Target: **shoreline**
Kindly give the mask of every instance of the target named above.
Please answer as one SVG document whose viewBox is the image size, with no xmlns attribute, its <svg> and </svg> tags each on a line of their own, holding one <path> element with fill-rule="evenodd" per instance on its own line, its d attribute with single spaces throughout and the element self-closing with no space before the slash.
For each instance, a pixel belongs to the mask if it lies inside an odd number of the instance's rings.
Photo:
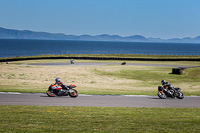
<svg viewBox="0 0 200 133">
<path fill-rule="evenodd" d="M 23 57 L 25 58 L 21 57 L 7 58 L 3 58 L 1 59 L 0 57 L 0 62 L 5 62 L 16 61 L 31 60 L 35 60 L 52 59 L 70 59 L 74 58 L 72 59 L 88 60 L 114 60 L 131 61 L 200 61 L 200 57 L 198 58 L 192 58 L 194 57 L 188 58 L 180 58 L 182 57 L 174 58 L 148 58 L 140 57 L 142 58 L 136 57 L 88 57 L 84 56 L 82 57 L 76 56 L 72 56 L 70 57 Z"/>
</svg>

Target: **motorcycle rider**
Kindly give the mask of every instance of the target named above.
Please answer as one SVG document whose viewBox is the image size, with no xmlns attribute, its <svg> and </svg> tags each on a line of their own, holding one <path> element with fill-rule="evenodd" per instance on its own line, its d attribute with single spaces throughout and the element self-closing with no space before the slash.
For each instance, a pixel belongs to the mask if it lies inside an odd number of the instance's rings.
<svg viewBox="0 0 200 133">
<path fill-rule="evenodd" d="M 60 86 L 65 89 L 68 89 L 67 85 L 66 85 L 62 82 L 61 82 L 60 78 L 56 78 L 55 81 L 54 85 L 56 85 L 56 84 Z M 59 88 L 57 95 L 60 96 L 62 94 L 62 90 L 60 89 Z"/>
<path fill-rule="evenodd" d="M 71 60 L 71 64 L 75 64 L 74 60 L 72 58 Z"/>
<path fill-rule="evenodd" d="M 163 85 L 164 91 L 166 91 L 171 94 L 173 93 L 173 88 L 174 88 L 170 83 L 165 81 L 166 80 L 162 80 L 161 83 Z"/>
</svg>

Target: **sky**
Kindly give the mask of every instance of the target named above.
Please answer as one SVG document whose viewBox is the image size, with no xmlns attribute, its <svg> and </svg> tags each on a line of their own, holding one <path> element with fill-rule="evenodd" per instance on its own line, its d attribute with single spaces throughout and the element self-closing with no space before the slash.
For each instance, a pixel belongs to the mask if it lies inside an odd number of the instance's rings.
<svg viewBox="0 0 200 133">
<path fill-rule="evenodd" d="M 24 30 L 41 31 L 53 33 L 63 33 L 67 35 L 84 35 L 82 34 L 97 35 L 104 34 L 125 36 L 140 35 L 147 37 L 161 38 L 165 39 L 174 38 L 193 37 L 200 36 L 200 0 L 0 0 L 0 27 L 11 29 Z"/>
</svg>

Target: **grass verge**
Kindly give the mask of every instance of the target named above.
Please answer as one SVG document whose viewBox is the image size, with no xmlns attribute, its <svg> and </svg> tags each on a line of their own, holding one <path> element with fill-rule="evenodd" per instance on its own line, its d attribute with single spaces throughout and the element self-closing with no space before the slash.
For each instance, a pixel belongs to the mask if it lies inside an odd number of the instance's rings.
<svg viewBox="0 0 200 133">
<path fill-rule="evenodd" d="M 138 54 L 61 54 L 57 55 L 43 55 L 29 56 L 25 56 L 9 57 L 4 57 L 0 59 L 17 59 L 22 58 L 20 59 L 25 58 L 36 58 L 40 59 L 38 58 L 51 57 L 107 57 L 124 58 L 144 58 L 161 59 L 174 59 L 185 58 L 200 59 L 200 56 L 198 55 L 154 55 L 146 54 L 148 55 Z"/>
<path fill-rule="evenodd" d="M 200 132 L 200 108 L 136 108 L 114 107 L 55 107 L 47 106 L 49 107 L 37 106 L 14 106 L 0 105 L 0 132 L 177 132 Z"/>
</svg>

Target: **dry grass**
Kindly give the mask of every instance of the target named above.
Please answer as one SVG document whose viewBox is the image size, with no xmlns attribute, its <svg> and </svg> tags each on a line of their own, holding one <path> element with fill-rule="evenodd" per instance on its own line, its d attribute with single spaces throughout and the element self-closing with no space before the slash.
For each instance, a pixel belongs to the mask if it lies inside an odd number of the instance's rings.
<svg viewBox="0 0 200 133">
<path fill-rule="evenodd" d="M 0 63 L 0 91 L 5 91 L 28 92 L 46 92 L 49 85 L 53 82 L 57 76 L 67 84 L 76 84 L 79 93 L 90 94 L 141 94 L 156 95 L 157 87 L 160 83 L 163 78 L 168 79 L 174 86 L 178 86 L 182 88 L 185 92 L 191 95 L 200 95 L 200 86 L 197 81 L 191 82 L 186 82 L 183 80 L 177 82 L 178 78 L 184 78 L 179 75 L 171 75 L 171 68 L 165 67 L 141 66 L 126 66 L 116 65 L 94 66 L 39 66 L 21 65 L 19 64 L 38 63 L 45 63 L 53 61 L 47 60 L 37 60 L 33 61 L 27 61 L 13 62 L 10 64 Z M 64 60 L 55 60 L 54 62 L 59 62 Z M 155 63 L 153 62 L 146 62 L 149 63 Z M 194 63 L 198 65 L 198 62 Z"/>
<path fill-rule="evenodd" d="M 134 80 L 130 80 L 118 78 L 107 76 L 102 76 L 95 73 L 95 70 L 99 70 L 103 71 L 106 67 L 105 71 L 113 71 L 121 68 L 120 67 L 112 66 L 58 66 L 55 67 L 51 66 L 37 66 L 15 65 L 10 65 L 12 64 L 7 65 L 3 64 L 5 65 L 1 65 L 0 83 L 0 87 L 3 92 L 7 89 L 11 88 L 11 90 L 14 89 L 15 91 L 20 90 L 18 91 L 24 90 L 32 92 L 45 92 L 49 85 L 53 82 L 56 77 L 58 77 L 66 83 L 69 84 L 73 83 L 77 85 L 80 92 L 85 93 L 93 92 L 98 91 L 102 92 L 111 91 L 119 91 L 134 90 L 131 85 L 132 85 L 141 81 Z M 129 86 L 126 85 L 129 84 Z"/>
</svg>

